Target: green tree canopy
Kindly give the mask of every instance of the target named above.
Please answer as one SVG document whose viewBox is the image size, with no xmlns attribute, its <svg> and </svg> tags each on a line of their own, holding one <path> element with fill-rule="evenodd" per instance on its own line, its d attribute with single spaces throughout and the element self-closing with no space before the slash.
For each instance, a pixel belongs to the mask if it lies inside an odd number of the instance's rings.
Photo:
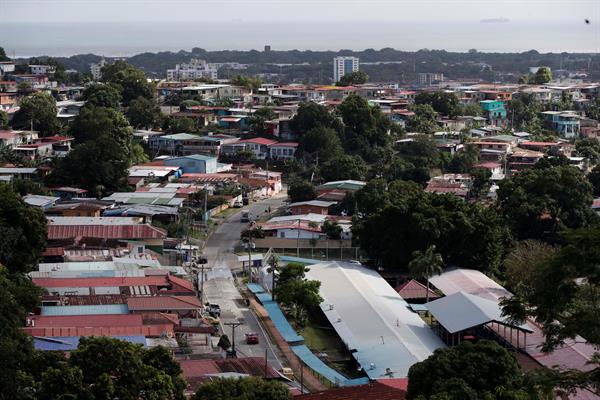
<svg viewBox="0 0 600 400">
<path fill-rule="evenodd" d="M 275 380 L 265 380 L 255 377 L 245 377 L 232 379 L 220 378 L 201 385 L 191 400 L 244 400 L 257 399 L 264 400 L 291 400 L 292 397 L 287 387 Z"/>
<path fill-rule="evenodd" d="M 342 231 L 342 227 L 335 221 L 326 220 L 322 225 L 321 229 L 323 233 L 327 234 L 328 239 L 335 240 L 339 240 L 341 237 Z"/>
<path fill-rule="evenodd" d="M 292 202 L 297 202 L 313 200 L 317 197 L 317 191 L 314 185 L 310 182 L 306 180 L 296 178 L 289 181 L 288 194 Z"/>
<path fill-rule="evenodd" d="M 46 136 L 61 133 L 62 127 L 57 117 L 57 109 L 55 100 L 50 94 L 43 92 L 39 92 L 26 97 L 22 99 L 19 110 L 15 115 L 12 123 L 13 127 L 24 129 L 29 129 L 33 125 L 33 129 L 39 132 L 41 136 Z"/>
<path fill-rule="evenodd" d="M 413 252 L 411 260 L 408 265 L 408 270 L 412 276 L 418 279 L 425 279 L 427 288 L 426 293 L 426 302 L 429 303 L 429 292 L 430 288 L 429 281 L 431 276 L 441 274 L 443 270 L 443 259 L 441 254 L 437 253 L 435 245 L 429 245 L 425 251 L 417 250 Z"/>
<path fill-rule="evenodd" d="M 10 61 L 10 59 L 6 54 L 5 49 L 2 47 L 0 47 L 0 62 L 3 61 Z"/>
<path fill-rule="evenodd" d="M 541 66 L 543 67 L 539 67 L 533 78 L 534 79 L 534 83 L 539 84 L 543 84 L 547 83 L 552 80 L 552 73 L 550 68 L 546 66 Z"/>
<path fill-rule="evenodd" d="M 28 272 L 35 268 L 46 246 L 46 220 L 39 207 L 33 207 L 24 202 L 17 194 L 12 191 L 9 185 L 0 183 L 0 229 L 2 240 L 0 240 L 0 264 L 5 265 L 10 272 Z"/>
<path fill-rule="evenodd" d="M 531 260 L 527 263 L 534 263 L 531 273 L 525 276 L 526 284 L 516 286 L 514 291 L 515 297 L 503 300 L 504 312 L 518 322 L 532 316 L 542 327 L 545 337 L 543 350 L 549 351 L 561 345 L 568 339 L 574 339 L 579 335 L 595 346 L 600 345 L 600 227 L 594 226 L 563 232 L 564 244 L 562 248 L 547 255 L 540 260 Z M 589 386 L 597 391 L 600 386 L 600 368 L 598 364 L 598 353 L 596 353 L 592 368 L 586 372 L 576 371 L 564 371 L 555 375 L 556 384 L 567 389 Z"/>
<path fill-rule="evenodd" d="M 597 165 L 600 161 L 600 142 L 595 138 L 583 138 L 575 142 L 576 155 L 587 158 L 592 165 Z"/>
<path fill-rule="evenodd" d="M 335 130 L 330 128 L 318 127 L 310 130 L 300 138 L 300 152 L 305 155 L 310 156 L 311 160 L 316 160 L 320 163 L 326 162 L 343 154 L 343 148 L 340 140 Z"/>
<path fill-rule="evenodd" d="M 111 84 L 95 83 L 86 88 L 83 94 L 83 98 L 86 102 L 86 107 L 94 106 L 95 107 L 103 107 L 119 109 L 122 97 L 119 88 Z"/>
<path fill-rule="evenodd" d="M 465 116 L 470 116 L 479 117 L 483 116 L 483 110 L 479 104 L 475 103 L 469 103 L 459 108 L 459 114 Z"/>
<path fill-rule="evenodd" d="M 345 126 L 342 132 L 341 140 L 347 152 L 364 156 L 367 160 L 371 154 L 371 150 L 376 147 L 384 147 L 389 145 L 390 141 L 390 137 L 388 134 L 390 127 L 389 119 L 383 115 L 378 107 L 371 107 L 365 98 L 357 95 L 349 95 L 338 108 L 343 120 Z"/>
<path fill-rule="evenodd" d="M 236 75 L 230 79 L 230 82 L 235 85 L 241 86 L 252 90 L 254 91 L 258 90 L 263 83 L 261 79 L 254 77 L 242 75 Z"/>
<path fill-rule="evenodd" d="M 460 110 L 458 97 L 454 94 L 440 91 L 434 92 L 422 92 L 415 96 L 415 104 L 420 105 L 431 105 L 434 110 L 439 114 L 453 118 L 459 114 Z"/>
<path fill-rule="evenodd" d="M 511 121 L 513 129 L 517 130 L 521 130 L 535 134 L 539 133 L 542 128 L 540 116 L 540 112 L 543 111 L 542 105 L 533 93 L 519 93 L 518 95 L 514 96 L 512 100 L 508 102 L 508 115 L 507 119 Z"/>
<path fill-rule="evenodd" d="M 588 173 L 587 178 L 590 183 L 592 186 L 593 195 L 596 196 L 600 196 L 600 165 L 597 165 Z"/>
<path fill-rule="evenodd" d="M 512 230 L 514 237 L 518 239 L 535 239 L 546 238 L 550 239 L 563 228 L 576 228 L 585 226 L 598 220 L 591 208 L 592 200 L 592 186 L 585 178 L 582 172 L 576 168 L 566 165 L 550 166 L 544 168 L 537 168 L 522 171 L 500 182 L 497 194 L 498 205 L 501 213 Z"/>
<path fill-rule="evenodd" d="M 328 128 L 335 129 L 338 133 L 341 129 L 341 121 L 336 117 L 324 106 L 314 102 L 304 102 L 299 105 L 296 115 L 292 119 L 290 123 L 291 129 L 298 134 L 302 135 L 315 128 Z"/>
<path fill-rule="evenodd" d="M 410 117 L 409 124 L 411 131 L 416 132 L 427 134 L 433 133 L 440 128 L 437 122 L 437 113 L 430 104 L 414 104 L 410 106 L 410 110 L 416 114 L 414 116 Z"/>
<path fill-rule="evenodd" d="M 268 128 L 267 121 L 275 119 L 278 115 L 269 107 L 264 107 L 256 110 L 248 119 L 248 122 L 251 132 L 260 135 L 266 134 Z"/>
<path fill-rule="evenodd" d="M 132 129 L 128 121 L 121 112 L 111 108 L 102 107 L 86 106 L 80 112 L 73 122 L 70 128 L 70 132 L 78 144 L 88 142 L 86 141 L 94 140 L 104 135 L 108 136 L 115 140 L 123 149 L 128 157 L 131 153 Z"/>
<path fill-rule="evenodd" d="M 163 127 L 169 134 L 184 133 L 193 133 L 198 130 L 197 123 L 191 118 L 186 117 L 182 118 L 169 116 L 164 119 Z"/>
<path fill-rule="evenodd" d="M 359 84 L 364 84 L 368 82 L 369 76 L 363 71 L 356 71 L 346 74 L 340 78 L 339 82 L 335 82 L 337 86 L 349 86 Z"/>
<path fill-rule="evenodd" d="M 327 162 L 323 163 L 320 169 L 321 177 L 326 181 L 349 180 L 362 180 L 365 178 L 367 171 L 367 165 L 361 157 L 357 155 L 350 155 L 344 154 L 331 159 Z"/>
<path fill-rule="evenodd" d="M 301 306 L 304 310 L 318 306 L 323 300 L 319 294 L 320 282 L 315 280 L 307 280 L 304 275 L 309 270 L 304 264 L 296 263 L 289 263 L 284 267 L 279 269 L 280 273 L 276 280 L 276 287 L 275 292 L 277 301 L 289 307 L 293 305 Z"/>
<path fill-rule="evenodd" d="M 433 355 L 425 360 L 414 365 L 409 369 L 407 399 L 415 399 L 421 396 L 427 399 L 467 400 L 490 399 L 504 399 L 496 396 L 499 390 L 504 391 L 511 390 L 517 393 L 523 385 L 523 376 L 515 356 L 495 342 L 486 340 L 481 340 L 475 344 L 468 342 L 462 342 L 457 346 L 435 350 Z M 521 396 L 527 395 L 523 390 Z"/>
<path fill-rule="evenodd" d="M 103 67 L 102 72 L 102 81 L 113 84 L 120 89 L 124 105 L 128 105 L 133 100 L 141 96 L 150 99 L 154 98 L 154 85 L 148 82 L 147 78 L 143 71 L 121 60 L 117 60 L 114 64 L 110 64 Z"/>
<path fill-rule="evenodd" d="M 153 128 L 161 125 L 162 119 L 162 114 L 160 108 L 153 99 L 149 99 L 144 97 L 138 97 L 130 102 L 126 112 L 127 118 L 132 126 L 136 128 Z"/>
<path fill-rule="evenodd" d="M 70 153 L 60 161 L 56 169 L 48 176 L 47 181 L 49 185 L 72 185 L 86 189 L 94 196 L 103 196 L 114 191 L 127 190 L 127 178 L 130 159 L 126 149 L 111 137 L 107 135 L 102 135 L 97 138 L 76 146 Z"/>
<path fill-rule="evenodd" d="M 0 129 L 4 129 L 8 127 L 8 113 L 2 110 L 0 110 Z"/>
<path fill-rule="evenodd" d="M 485 271 L 494 271 L 499 267 L 505 233 L 501 221 L 496 212 L 480 204 L 468 203 L 451 194 L 441 195 L 424 192 L 420 186 L 412 182 L 400 181 L 391 182 L 387 186 L 380 180 L 366 186 L 355 194 L 361 217 L 355 217 L 353 225 L 353 237 L 376 265 L 393 269 L 406 268 L 413 253 L 418 250 L 422 251 L 433 244 L 448 264 L 468 267 Z"/>
</svg>

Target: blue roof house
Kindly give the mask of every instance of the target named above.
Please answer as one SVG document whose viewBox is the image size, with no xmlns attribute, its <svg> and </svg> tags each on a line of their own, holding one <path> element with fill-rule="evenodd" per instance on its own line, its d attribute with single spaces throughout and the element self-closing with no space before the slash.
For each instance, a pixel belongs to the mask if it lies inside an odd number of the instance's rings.
<svg viewBox="0 0 600 400">
<path fill-rule="evenodd" d="M 184 173 L 218 173 L 218 167 L 217 158 L 211 156 L 196 154 L 191 155 L 175 157 L 164 160 L 164 165 L 169 166 L 177 166 L 183 169 Z"/>
</svg>

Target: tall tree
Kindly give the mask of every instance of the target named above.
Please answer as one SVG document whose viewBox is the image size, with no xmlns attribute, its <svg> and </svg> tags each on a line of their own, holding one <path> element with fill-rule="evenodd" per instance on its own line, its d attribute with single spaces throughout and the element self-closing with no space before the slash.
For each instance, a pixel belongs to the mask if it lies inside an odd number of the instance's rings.
<svg viewBox="0 0 600 400">
<path fill-rule="evenodd" d="M 357 71 L 346 74 L 339 79 L 341 80 L 335 84 L 338 86 L 349 86 L 359 84 L 364 84 L 368 82 L 369 76 L 363 71 Z"/>
<path fill-rule="evenodd" d="M 311 182 L 297 178 L 294 178 L 289 183 L 288 194 L 292 202 L 297 202 L 313 200 L 317 197 L 317 191 L 315 187 Z"/>
<path fill-rule="evenodd" d="M 305 155 L 310 157 L 311 161 L 317 161 L 320 163 L 326 162 L 333 158 L 340 156 L 343 152 L 343 148 L 340 140 L 335 130 L 329 128 L 317 127 L 310 130 L 300 138 L 300 152 Z"/>
<path fill-rule="evenodd" d="M 74 185 L 89 190 L 93 196 L 103 196 L 115 191 L 127 189 L 127 179 L 130 156 L 126 149 L 111 137 L 105 134 L 99 137 L 88 141 L 75 147 L 70 153 L 60 161 L 56 169 L 48 177 L 46 182 L 50 185 Z"/>
<path fill-rule="evenodd" d="M 495 342 L 486 340 L 481 340 L 475 344 L 463 341 L 457 346 L 435 350 L 433 355 L 421 362 L 415 364 L 409 369 L 407 399 L 418 399 L 416 398 L 459 400 L 498 399 L 506 400 L 511 399 L 526 399 L 527 393 L 524 389 L 524 383 L 523 376 L 515 356 Z M 508 391 L 512 392 L 511 396 L 500 394 Z"/>
<path fill-rule="evenodd" d="M 15 115 L 12 124 L 15 127 L 23 129 L 30 129 L 32 126 L 34 130 L 39 132 L 41 136 L 44 136 L 61 133 L 62 127 L 57 117 L 57 109 L 55 100 L 50 94 L 43 92 L 39 92 L 26 97 L 21 101 L 20 108 Z"/>
<path fill-rule="evenodd" d="M 151 128 L 160 126 L 162 119 L 162 114 L 160 109 L 154 100 L 143 97 L 138 97 L 130 102 L 126 112 L 126 115 L 131 125 L 136 128 Z"/>
<path fill-rule="evenodd" d="M 5 61 L 10 61 L 10 59 L 6 54 L 5 49 L 2 47 L 0 47 L 0 62 Z"/>
<path fill-rule="evenodd" d="M 528 285 L 517 286 L 513 298 L 503 300 L 504 312 L 515 320 L 522 321 L 531 316 L 542 326 L 545 338 L 543 350 L 548 351 L 562 345 L 569 339 L 581 340 L 577 336 L 583 337 L 591 345 L 599 347 L 600 341 L 600 228 L 596 225 L 592 227 L 566 231 L 563 235 L 565 242 L 562 248 L 543 262 L 536 265 L 535 275 Z M 554 376 L 555 385 L 568 389 L 586 387 L 598 395 L 600 391 L 600 365 L 598 361 L 600 354 L 596 353 L 593 358 L 590 369 L 586 371 L 563 371 Z"/>
<path fill-rule="evenodd" d="M 0 183 L 0 230 L 2 238 L 0 242 L 0 264 L 5 265 L 11 273 L 18 272 L 28 272 L 35 268 L 46 246 L 46 219 L 39 208 L 28 205 L 15 193 L 11 189 L 9 185 Z"/>
<path fill-rule="evenodd" d="M 429 245 L 425 251 L 417 250 L 412 254 L 412 258 L 408 265 L 408 270 L 413 277 L 426 280 L 426 303 L 429 303 L 430 279 L 431 276 L 441 274 L 443 270 L 443 260 L 442 255 L 436 252 L 436 245 Z"/>
<path fill-rule="evenodd" d="M 454 93 L 450 93 L 439 91 L 434 92 L 422 92 L 415 96 L 415 104 L 420 105 L 431 105 L 434 110 L 438 113 L 445 116 L 454 117 L 460 112 L 459 101 L 458 97 Z"/>
<path fill-rule="evenodd" d="M 600 161 L 600 142 L 595 138 L 583 138 L 575 142 L 576 155 L 587 158 L 592 165 L 597 165 Z"/>
<path fill-rule="evenodd" d="M 410 110 L 416 114 L 414 116 L 410 117 L 409 124 L 411 131 L 426 134 L 430 134 L 434 132 L 439 129 L 439 125 L 437 123 L 437 113 L 430 104 L 415 104 L 410 106 Z"/>
<path fill-rule="evenodd" d="M 154 85 L 148 82 L 147 78 L 143 71 L 123 61 L 119 60 L 113 64 L 107 65 L 102 69 L 102 80 L 115 85 L 120 89 L 124 105 L 128 105 L 133 100 L 141 96 L 150 99 L 154 98 Z"/>
<path fill-rule="evenodd" d="M 369 159 L 370 151 L 375 147 L 384 147 L 389 145 L 390 139 L 389 134 L 390 124 L 389 119 L 383 115 L 378 107 L 371 107 L 365 98 L 357 95 L 349 95 L 338 108 L 345 125 L 341 138 L 346 151 L 357 154 Z"/>
<path fill-rule="evenodd" d="M 314 280 L 307 280 L 304 274 L 310 270 L 304 264 L 296 263 L 290 263 L 280 269 L 280 273 L 277 279 L 277 283 L 275 291 L 276 297 L 279 302 L 287 306 L 296 305 L 306 310 L 313 307 L 317 307 L 323 300 L 319 294 L 319 290 L 321 282 Z"/>
<path fill-rule="evenodd" d="M 539 67 L 534 76 L 534 83 L 539 84 L 544 84 L 552 80 L 552 73 L 550 68 L 546 66 L 541 66 L 543 67 Z"/>
<path fill-rule="evenodd" d="M 292 119 L 290 123 L 291 129 L 298 134 L 302 135 L 315 128 L 328 128 L 335 129 L 338 133 L 341 129 L 341 121 L 338 119 L 324 106 L 314 102 L 304 102 L 299 105 L 296 115 Z"/>
<path fill-rule="evenodd" d="M 132 129 L 128 121 L 121 112 L 111 108 L 102 107 L 86 106 L 80 112 L 73 122 L 70 128 L 70 132 L 75 139 L 76 143 L 84 143 L 90 140 L 94 140 L 104 135 L 111 137 L 121 146 L 128 156 L 131 154 L 132 133 Z"/>
<path fill-rule="evenodd" d="M 555 166 L 549 165 L 545 168 L 539 167 L 529 170 L 522 171 L 500 182 L 497 196 L 500 212 L 504 216 L 516 239 L 535 239 L 554 240 L 554 236 L 564 228 L 576 228 L 585 226 L 596 221 L 598 217 L 594 213 L 591 208 L 592 200 L 592 186 L 585 178 L 582 172 L 576 168 L 566 165 Z"/>
<path fill-rule="evenodd" d="M 0 129 L 5 129 L 7 126 L 8 128 L 8 113 L 2 110 L 0 110 Z"/>
<path fill-rule="evenodd" d="M 119 88 L 118 88 L 110 84 L 94 83 L 86 88 L 83 93 L 83 98 L 86 102 L 86 107 L 92 106 L 119 109 L 122 98 Z"/>
<path fill-rule="evenodd" d="M 367 170 L 367 165 L 361 157 L 357 155 L 353 156 L 344 154 L 331 159 L 320 167 L 320 173 L 322 178 L 326 181 L 349 180 L 361 180 L 365 178 Z"/>
</svg>

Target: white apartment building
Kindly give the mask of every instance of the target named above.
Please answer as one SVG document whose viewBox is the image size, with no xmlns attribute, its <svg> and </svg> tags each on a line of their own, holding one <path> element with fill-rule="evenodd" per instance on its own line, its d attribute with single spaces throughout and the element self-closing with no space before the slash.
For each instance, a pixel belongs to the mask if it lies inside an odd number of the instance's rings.
<svg viewBox="0 0 600 400">
<path fill-rule="evenodd" d="M 1 61 L 0 64 L 0 78 L 9 73 L 14 73 L 16 64 L 12 61 Z"/>
<path fill-rule="evenodd" d="M 101 58 L 100 62 L 90 64 L 90 68 L 91 74 L 94 80 L 96 81 L 100 80 L 102 76 L 102 71 L 101 73 L 102 68 L 106 65 L 106 60 Z"/>
<path fill-rule="evenodd" d="M 55 73 L 56 69 L 56 67 L 55 66 L 47 65 L 29 65 L 29 67 L 31 74 L 36 75 L 46 75 Z"/>
<path fill-rule="evenodd" d="M 418 76 L 418 82 L 420 86 L 431 86 L 435 84 L 440 83 L 444 81 L 444 77 L 443 73 L 419 73 Z"/>
<path fill-rule="evenodd" d="M 189 63 L 177 64 L 174 69 L 167 69 L 167 80 L 169 81 L 190 80 L 204 78 L 208 78 L 212 80 L 218 79 L 217 69 L 214 65 L 208 64 L 205 60 L 197 59 L 191 59 Z"/>
<path fill-rule="evenodd" d="M 351 56 L 339 56 L 333 58 L 333 72 L 334 82 L 337 82 L 345 75 L 359 70 L 359 58 Z"/>
</svg>

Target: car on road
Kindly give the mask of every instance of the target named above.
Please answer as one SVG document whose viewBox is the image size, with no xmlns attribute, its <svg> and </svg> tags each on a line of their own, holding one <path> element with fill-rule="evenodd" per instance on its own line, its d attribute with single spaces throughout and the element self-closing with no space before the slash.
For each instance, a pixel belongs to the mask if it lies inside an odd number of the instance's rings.
<svg viewBox="0 0 600 400">
<path fill-rule="evenodd" d="M 234 208 L 241 208 L 243 205 L 243 201 L 241 200 L 236 200 L 233 205 Z"/>
<path fill-rule="evenodd" d="M 249 211 L 245 210 L 246 211 L 242 211 L 241 220 L 242 223 L 250 222 L 251 220 L 251 215 Z"/>
<path fill-rule="evenodd" d="M 253 344 L 259 344 L 259 338 L 258 333 L 252 332 L 245 334 L 246 340 L 246 344 L 252 345 Z"/>
<path fill-rule="evenodd" d="M 217 318 L 220 317 L 221 311 L 220 306 L 217 304 L 209 304 L 206 308 L 210 316 Z"/>
</svg>

